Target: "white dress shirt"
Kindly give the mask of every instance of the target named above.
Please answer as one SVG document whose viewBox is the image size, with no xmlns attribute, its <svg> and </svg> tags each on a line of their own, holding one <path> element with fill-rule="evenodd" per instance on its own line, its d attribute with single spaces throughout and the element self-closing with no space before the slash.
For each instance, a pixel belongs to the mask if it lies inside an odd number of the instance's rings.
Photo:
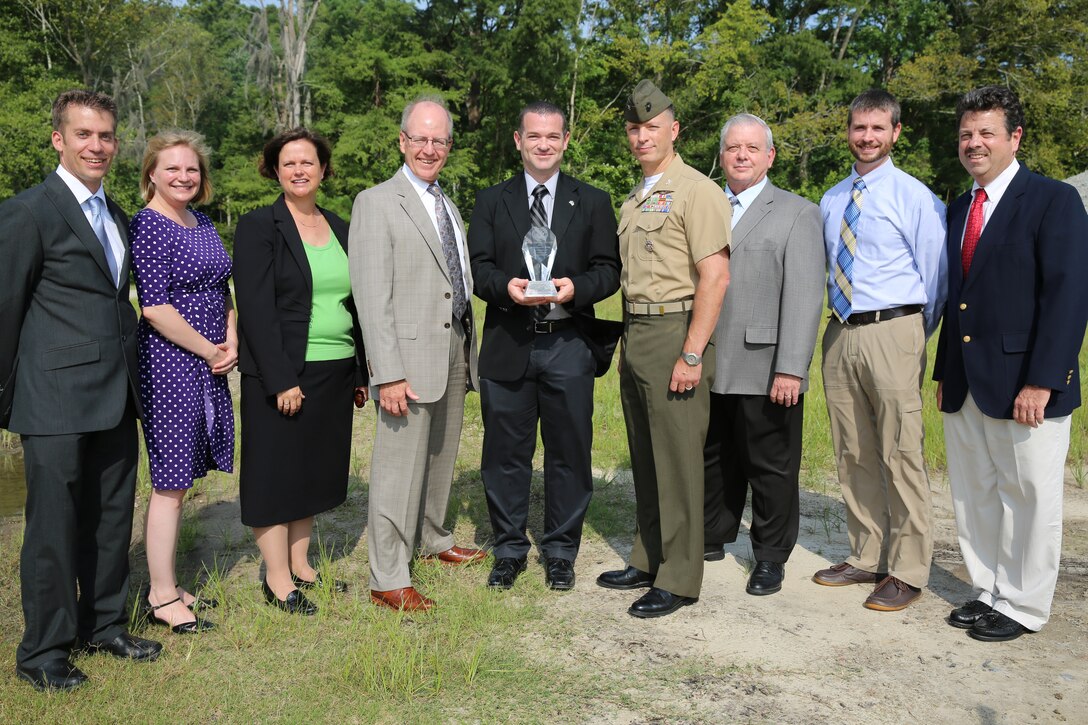
<svg viewBox="0 0 1088 725">
<path fill-rule="evenodd" d="M 985 227 L 1012 180 L 1020 168 L 1018 161 L 1014 158 L 1008 167 L 999 174 L 989 185 L 982 187 L 976 181 L 972 186 L 972 200 L 977 189 L 984 188 L 986 192 L 987 198 L 983 205 L 983 221 L 980 233 Z M 962 248 L 963 236 L 966 231 L 966 222 L 960 242 Z"/>
<path fill-rule="evenodd" d="M 746 211 L 752 204 L 765 187 L 768 181 L 767 175 L 762 180 L 748 188 L 738 194 L 734 194 L 726 185 L 725 190 L 728 198 L 730 198 L 732 206 L 731 229 L 734 229 L 737 224 Z M 737 203 L 733 204 L 731 199 L 736 199 Z"/>
<path fill-rule="evenodd" d="M 403 172 L 416 190 L 422 203 L 435 230 L 438 235 L 438 225 L 435 207 L 435 197 L 428 192 L 429 183 L 421 179 L 412 172 L 406 164 L 402 166 Z M 469 286 L 468 271 L 465 256 L 465 244 L 458 224 L 452 223 L 457 245 L 457 249 L 462 271 L 462 275 L 466 299 L 471 306 L 471 290 Z M 442 195 L 442 201 L 452 222 L 454 218 L 450 205 L 443 190 Z"/>
<path fill-rule="evenodd" d="M 104 188 L 101 184 L 97 191 L 93 193 L 78 179 L 60 164 L 56 170 L 58 175 L 65 183 L 71 191 L 93 230 L 92 213 L 88 200 L 93 196 L 101 200 L 103 212 L 103 222 L 109 244 L 109 252 L 112 256 L 113 268 L 117 270 L 114 281 L 116 287 L 120 285 L 120 272 L 125 258 L 126 248 L 119 231 L 109 211 L 104 192 Z"/>
</svg>

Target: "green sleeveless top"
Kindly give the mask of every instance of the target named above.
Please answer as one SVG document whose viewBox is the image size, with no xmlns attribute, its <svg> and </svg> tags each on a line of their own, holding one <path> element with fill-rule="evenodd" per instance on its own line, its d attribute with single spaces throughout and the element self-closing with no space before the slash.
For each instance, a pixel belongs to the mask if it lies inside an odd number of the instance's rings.
<svg viewBox="0 0 1088 725">
<path fill-rule="evenodd" d="M 347 256 L 331 229 L 329 241 L 323 248 L 303 244 L 311 270 L 313 291 L 310 326 L 305 358 L 307 362 L 345 359 L 354 356 L 354 343 L 352 335 L 352 318 L 346 304 L 351 295 L 351 288 Z"/>
</svg>

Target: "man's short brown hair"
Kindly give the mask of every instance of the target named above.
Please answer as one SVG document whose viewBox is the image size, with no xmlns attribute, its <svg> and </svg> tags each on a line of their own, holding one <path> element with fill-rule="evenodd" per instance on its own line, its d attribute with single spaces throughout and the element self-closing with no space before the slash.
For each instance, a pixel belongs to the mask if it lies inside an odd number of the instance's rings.
<svg viewBox="0 0 1088 725">
<path fill-rule="evenodd" d="M 108 95 L 94 91 L 79 89 L 74 89 L 61 93 L 55 100 L 52 107 L 52 127 L 54 131 L 62 132 L 62 127 L 66 121 L 66 115 L 69 108 L 73 106 L 80 106 L 110 114 L 116 128 L 117 108 L 115 101 Z"/>
</svg>

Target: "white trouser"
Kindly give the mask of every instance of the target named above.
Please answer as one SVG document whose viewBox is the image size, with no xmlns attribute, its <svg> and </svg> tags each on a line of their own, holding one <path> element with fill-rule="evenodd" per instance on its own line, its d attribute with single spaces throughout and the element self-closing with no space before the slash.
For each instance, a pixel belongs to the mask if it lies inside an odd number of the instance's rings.
<svg viewBox="0 0 1088 725">
<path fill-rule="evenodd" d="M 990 418 L 982 413 L 969 393 L 960 411 L 943 415 L 949 477 L 961 553 L 972 585 L 981 592 L 977 599 L 1035 632 L 1048 621 L 1059 569 L 1061 546 L 1064 467 L 1070 441 L 1071 415 L 1048 419 L 1036 429 L 1011 420 Z"/>
</svg>

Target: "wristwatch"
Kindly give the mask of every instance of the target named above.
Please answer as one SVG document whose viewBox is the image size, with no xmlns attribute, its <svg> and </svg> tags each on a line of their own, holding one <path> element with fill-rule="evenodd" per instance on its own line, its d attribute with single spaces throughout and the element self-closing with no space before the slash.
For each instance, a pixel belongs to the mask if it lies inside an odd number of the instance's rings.
<svg viewBox="0 0 1088 725">
<path fill-rule="evenodd" d="M 702 360 L 702 355 L 692 352 L 682 352 L 681 359 L 688 365 L 693 367 L 701 364 Z"/>
</svg>

